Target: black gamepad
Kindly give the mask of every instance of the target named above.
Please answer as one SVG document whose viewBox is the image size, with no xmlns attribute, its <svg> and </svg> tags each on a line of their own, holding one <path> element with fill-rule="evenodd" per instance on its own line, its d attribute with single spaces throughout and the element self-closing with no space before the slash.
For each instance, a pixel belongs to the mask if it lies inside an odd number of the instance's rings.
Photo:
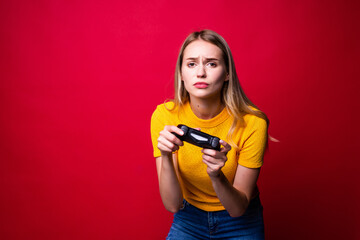
<svg viewBox="0 0 360 240">
<path fill-rule="evenodd" d="M 193 144 L 202 148 L 214 149 L 215 150 L 220 151 L 220 140 L 219 138 L 194 129 L 180 123 L 177 127 L 181 129 L 184 133 L 182 136 L 178 135 L 179 134 L 173 133 L 173 134 L 182 141 L 185 141 L 189 143 Z"/>
</svg>

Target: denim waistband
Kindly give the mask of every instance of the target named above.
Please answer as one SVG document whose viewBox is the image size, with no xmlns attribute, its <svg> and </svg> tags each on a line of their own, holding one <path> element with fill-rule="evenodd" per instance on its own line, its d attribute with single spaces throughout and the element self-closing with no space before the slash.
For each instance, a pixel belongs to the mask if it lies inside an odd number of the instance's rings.
<svg viewBox="0 0 360 240">
<path fill-rule="evenodd" d="M 258 196 L 251 200 L 248 207 L 243 215 L 239 217 L 231 217 L 226 210 L 216 211 L 204 211 L 192 205 L 184 199 L 183 202 L 183 207 L 174 216 L 174 220 L 167 239 L 185 239 L 189 240 L 196 239 L 238 239 L 237 236 L 250 236 L 243 239 L 263 239 L 264 232 L 263 219 L 263 208 L 259 196 Z"/>
<path fill-rule="evenodd" d="M 217 213 L 223 212 L 227 212 L 226 210 L 214 211 L 206 211 L 198 208 L 190 203 L 185 199 L 183 199 L 183 204 L 180 210 L 184 209 L 186 207 L 190 207 L 196 209 L 201 212 L 219 212 Z M 259 194 L 257 196 L 252 199 L 251 200 L 249 204 L 247 209 L 258 208 L 258 207 L 262 207 Z"/>
</svg>

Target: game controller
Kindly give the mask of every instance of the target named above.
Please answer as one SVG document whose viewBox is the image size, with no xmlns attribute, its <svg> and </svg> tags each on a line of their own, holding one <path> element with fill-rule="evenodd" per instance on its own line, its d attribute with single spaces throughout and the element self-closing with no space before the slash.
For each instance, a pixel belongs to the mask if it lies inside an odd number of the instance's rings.
<svg viewBox="0 0 360 240">
<path fill-rule="evenodd" d="M 182 136 L 178 135 L 179 134 L 173 133 L 173 134 L 182 141 L 185 141 L 192 144 L 202 148 L 214 149 L 215 150 L 220 151 L 220 140 L 219 138 L 194 129 L 180 123 L 177 127 L 181 129 L 184 133 Z"/>
</svg>

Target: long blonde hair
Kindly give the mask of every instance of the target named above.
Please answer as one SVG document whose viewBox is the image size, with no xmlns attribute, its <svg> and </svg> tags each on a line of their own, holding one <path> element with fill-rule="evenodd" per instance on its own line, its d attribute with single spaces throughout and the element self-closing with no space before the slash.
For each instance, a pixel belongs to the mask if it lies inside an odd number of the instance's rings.
<svg viewBox="0 0 360 240">
<path fill-rule="evenodd" d="M 192 42 L 198 40 L 203 40 L 215 45 L 221 49 L 227 72 L 229 77 L 229 81 L 225 81 L 222 89 L 221 98 L 222 103 L 224 103 L 227 110 L 234 118 L 234 120 L 227 136 L 229 142 L 233 147 L 238 148 L 232 140 L 232 135 L 238 124 L 244 124 L 243 117 L 244 115 L 249 114 L 255 115 L 265 120 L 269 125 L 269 121 L 266 115 L 253 104 L 245 94 L 241 86 L 236 72 L 233 58 L 229 47 L 223 37 L 211 30 L 204 30 L 200 31 L 194 32 L 187 37 L 181 47 L 177 61 L 175 73 L 175 84 L 174 82 L 175 95 L 173 101 L 175 105 L 174 108 L 182 106 L 190 99 L 189 95 L 184 86 L 181 75 L 181 68 L 183 60 L 184 49 Z"/>
</svg>

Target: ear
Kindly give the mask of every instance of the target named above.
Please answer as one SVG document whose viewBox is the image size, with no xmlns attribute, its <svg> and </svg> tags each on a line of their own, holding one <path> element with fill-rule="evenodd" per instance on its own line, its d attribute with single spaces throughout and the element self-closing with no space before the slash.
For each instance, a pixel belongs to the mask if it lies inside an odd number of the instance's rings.
<svg viewBox="0 0 360 240">
<path fill-rule="evenodd" d="M 226 74 L 226 76 L 225 81 L 229 81 L 229 74 Z"/>
</svg>

